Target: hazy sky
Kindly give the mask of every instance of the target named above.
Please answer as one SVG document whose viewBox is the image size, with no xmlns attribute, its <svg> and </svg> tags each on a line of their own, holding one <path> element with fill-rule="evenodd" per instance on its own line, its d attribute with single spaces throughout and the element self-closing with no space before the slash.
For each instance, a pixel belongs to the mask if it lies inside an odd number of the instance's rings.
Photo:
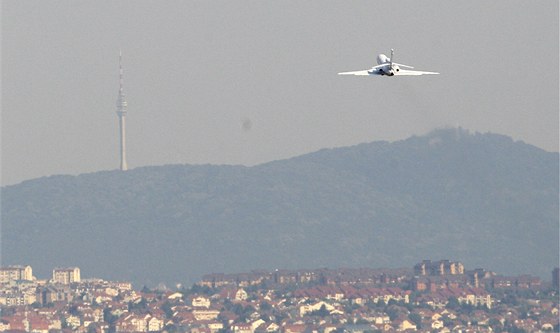
<svg viewBox="0 0 560 333">
<path fill-rule="evenodd" d="M 125 90 L 129 106 L 127 120 L 128 167 L 182 163 L 197 164 L 255 164 L 294 156 L 324 148 L 381 140 L 397 140 L 445 126 L 460 126 L 473 131 L 502 133 L 550 151 L 558 151 L 559 129 L 559 26 L 558 0 L 521 1 L 328 1 L 322 0 L 288 1 L 137 1 L 94 0 L 90 1 L 6 0 L 2 2 L 2 59 L 1 170 L 3 186 L 51 174 L 76 174 L 118 168 L 118 123 L 115 104 L 118 91 L 118 55 L 121 48 L 124 56 Z M 391 47 L 396 50 L 395 60 L 420 70 L 439 71 L 442 75 L 398 78 L 338 76 L 336 72 L 366 69 L 374 65 L 377 53 L 388 53 Z"/>
</svg>

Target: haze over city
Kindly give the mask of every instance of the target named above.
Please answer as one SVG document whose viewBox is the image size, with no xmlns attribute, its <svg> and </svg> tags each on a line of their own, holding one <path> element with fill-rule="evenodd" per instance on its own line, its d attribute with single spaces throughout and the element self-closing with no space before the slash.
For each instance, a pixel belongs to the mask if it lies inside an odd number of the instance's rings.
<svg viewBox="0 0 560 333">
<path fill-rule="evenodd" d="M 504 134 L 549 151 L 558 151 L 558 1 L 492 1 L 396 1 L 388 8 L 384 2 L 290 1 L 210 1 L 206 2 L 176 1 L 17 1 L 2 1 L 2 185 L 10 185 L 34 178 L 56 174 L 77 174 L 118 168 L 118 125 L 115 102 L 118 94 L 118 55 L 123 52 L 125 94 L 128 101 L 127 142 L 129 170 L 139 166 L 173 164 L 238 164 L 251 165 L 291 157 L 329 147 L 339 147 L 380 140 L 398 140 L 448 126 Z M 339 77 L 336 72 L 372 67 L 378 53 L 387 53 L 394 47 L 396 61 L 443 73 L 435 77 L 386 78 Z"/>
</svg>

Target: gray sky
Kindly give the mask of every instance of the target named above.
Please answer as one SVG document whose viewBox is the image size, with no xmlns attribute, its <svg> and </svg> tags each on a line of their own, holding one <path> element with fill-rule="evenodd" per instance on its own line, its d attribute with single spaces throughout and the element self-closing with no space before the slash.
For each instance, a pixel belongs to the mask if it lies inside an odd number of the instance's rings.
<svg viewBox="0 0 560 333">
<path fill-rule="evenodd" d="M 115 103 L 118 90 L 118 55 L 121 48 L 124 56 L 125 90 L 129 106 L 127 120 L 127 150 L 129 167 L 182 163 L 197 164 L 255 164 L 295 156 L 323 148 L 343 146 L 379 140 L 397 140 L 445 126 L 460 126 L 473 131 L 502 133 L 550 151 L 558 151 L 559 128 L 558 67 L 559 42 L 558 29 L 559 4 L 557 0 L 527 1 L 327 1 L 321 0 L 299 1 L 136 1 L 93 0 L 89 1 L 3 0 L 2 5 L 2 108 L 1 121 L 2 185 L 7 185 L 38 177 L 55 174 L 76 174 L 118 168 L 118 126 Z M 400 78 L 337 76 L 336 72 L 366 69 L 374 65 L 377 53 L 388 53 L 391 47 L 396 50 L 395 60 L 420 70 L 439 71 L 443 75 Z"/>
</svg>

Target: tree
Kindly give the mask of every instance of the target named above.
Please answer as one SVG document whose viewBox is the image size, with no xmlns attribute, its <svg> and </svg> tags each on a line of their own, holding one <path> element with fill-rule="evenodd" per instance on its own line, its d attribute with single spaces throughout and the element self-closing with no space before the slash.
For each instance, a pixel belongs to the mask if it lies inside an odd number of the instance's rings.
<svg viewBox="0 0 560 333">
<path fill-rule="evenodd" d="M 260 310 L 264 311 L 268 311 L 272 309 L 272 307 L 268 302 L 262 301 L 259 306 L 260 308 Z"/>
<path fill-rule="evenodd" d="M 416 323 L 417 328 L 420 329 L 422 324 L 422 318 L 420 314 L 416 313 L 410 313 L 408 317 L 415 325 Z"/>
<path fill-rule="evenodd" d="M 75 316 L 78 316 L 80 313 L 78 309 L 78 306 L 77 305 L 73 305 L 69 308 L 68 313 Z"/>
<path fill-rule="evenodd" d="M 143 296 L 140 301 L 136 303 L 131 301 L 131 302 L 128 303 L 128 306 L 129 310 L 135 310 L 133 309 L 143 310 L 147 309 L 147 301 Z"/>
<path fill-rule="evenodd" d="M 319 310 L 312 311 L 311 314 L 313 316 L 319 316 L 323 318 L 329 315 L 330 313 L 326 308 L 325 304 L 322 304 Z"/>
<path fill-rule="evenodd" d="M 96 333 L 98 328 L 96 323 L 90 323 L 92 324 L 88 325 L 87 329 L 87 333 Z"/>
<path fill-rule="evenodd" d="M 203 286 L 196 284 L 194 284 L 191 288 L 190 290 L 186 290 L 183 294 L 185 295 L 196 294 L 211 295 L 215 290 L 205 285 Z"/>
<path fill-rule="evenodd" d="M 442 316 L 442 320 L 443 322 L 445 327 L 452 327 L 454 325 L 454 321 L 446 315 L 443 318 Z"/>
<path fill-rule="evenodd" d="M 231 311 L 237 315 L 240 316 L 243 314 L 244 310 L 243 306 L 241 304 L 237 303 L 232 305 Z"/>
<path fill-rule="evenodd" d="M 173 312 L 171 304 L 169 301 L 167 301 L 163 303 L 161 307 L 161 310 L 164 311 L 166 318 L 170 319 L 171 318 L 173 317 Z"/>
<path fill-rule="evenodd" d="M 495 318 L 491 318 L 489 321 L 489 326 L 495 331 L 500 331 L 501 327 L 502 329 L 502 324 L 499 320 Z"/>
<path fill-rule="evenodd" d="M 399 312 L 397 308 L 393 307 L 387 307 L 385 310 L 385 312 L 389 317 L 391 321 L 393 321 L 399 316 Z"/>
<path fill-rule="evenodd" d="M 475 308 L 475 306 L 469 303 L 465 302 L 463 303 L 461 303 L 461 311 L 464 313 L 471 313 Z"/>
<path fill-rule="evenodd" d="M 118 316 L 112 314 L 111 309 L 109 308 L 104 308 L 103 311 L 103 315 L 104 321 L 108 323 L 112 327 L 118 318 Z"/>
<path fill-rule="evenodd" d="M 168 324 L 164 327 L 163 332 L 173 333 L 178 332 L 178 328 L 173 324 Z"/>
<path fill-rule="evenodd" d="M 455 297 L 450 297 L 448 300 L 447 305 L 446 303 L 446 308 L 456 310 L 460 308 L 461 306 L 457 298 Z"/>
</svg>

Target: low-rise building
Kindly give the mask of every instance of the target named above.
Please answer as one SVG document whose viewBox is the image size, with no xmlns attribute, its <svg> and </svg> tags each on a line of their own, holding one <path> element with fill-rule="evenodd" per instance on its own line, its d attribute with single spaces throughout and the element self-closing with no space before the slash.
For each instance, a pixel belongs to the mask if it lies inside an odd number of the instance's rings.
<svg viewBox="0 0 560 333">
<path fill-rule="evenodd" d="M 193 307 L 200 308 L 209 308 L 211 304 L 211 303 L 210 299 L 202 296 L 195 296 L 197 297 L 193 297 L 191 303 Z"/>
</svg>

